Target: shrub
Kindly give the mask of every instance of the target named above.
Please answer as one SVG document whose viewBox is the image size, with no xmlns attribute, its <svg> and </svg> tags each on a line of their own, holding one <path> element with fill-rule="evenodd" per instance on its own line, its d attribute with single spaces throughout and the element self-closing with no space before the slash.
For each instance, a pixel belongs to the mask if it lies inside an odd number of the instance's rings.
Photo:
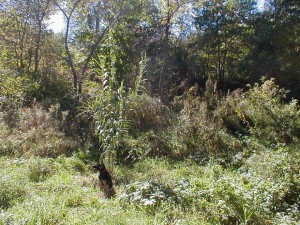
<svg viewBox="0 0 300 225">
<path fill-rule="evenodd" d="M 145 137 L 145 135 L 142 135 L 136 138 L 130 135 L 126 135 L 125 137 L 120 144 L 119 148 L 117 152 L 117 161 L 123 163 L 128 166 L 132 166 L 133 164 L 147 155 L 147 154 L 150 150 L 149 146 Z"/>
<path fill-rule="evenodd" d="M 241 171 L 246 179 L 252 182 L 252 186 L 251 191 L 254 197 L 255 195 L 254 202 L 255 206 L 259 208 L 260 211 L 266 214 L 275 213 L 282 213 L 291 211 L 295 208 L 299 207 L 300 197 L 300 157 L 299 153 L 296 149 L 292 150 L 282 146 L 272 150 L 267 150 L 255 153 L 248 158 L 243 167 L 241 167 Z"/>
<path fill-rule="evenodd" d="M 294 142 L 299 142 L 300 132 L 300 111 L 298 103 L 295 99 L 287 103 L 282 102 L 287 92 L 283 89 L 281 89 L 275 84 L 274 79 L 266 80 L 263 79 L 262 85 L 256 84 L 241 96 L 229 97 L 227 100 L 223 101 L 221 105 L 216 112 L 216 116 L 222 119 L 224 125 L 230 130 L 235 133 L 252 135 L 266 145 L 280 143 L 288 144 Z"/>
<path fill-rule="evenodd" d="M 29 75 L 25 74 L 21 76 L 11 71 L 0 71 L 0 99 L 2 107 L 13 107 L 19 105 L 19 106 L 23 104 L 25 102 L 30 102 L 33 98 L 34 92 L 39 89 L 39 84 L 31 79 Z"/>
<path fill-rule="evenodd" d="M 221 100 L 219 107 L 214 111 L 214 115 L 221 121 L 222 121 L 222 125 L 227 128 L 228 132 L 229 132 L 233 135 L 248 135 L 250 134 L 249 129 L 250 124 L 247 122 L 245 118 L 239 118 L 242 117 L 238 115 L 239 110 L 237 110 L 239 103 L 240 102 L 241 102 L 243 98 L 242 96 L 232 95 L 228 95 L 222 102 Z"/>
<path fill-rule="evenodd" d="M 12 132 L 10 127 L 9 127 L 5 121 L 4 117 L 4 113 L 0 112 L 0 156 L 9 155 L 13 155 L 16 153 L 14 147 L 13 149 L 13 145 L 9 140 L 9 136 L 11 132 Z"/>
<path fill-rule="evenodd" d="M 0 71 L 0 111 L 2 115 L 0 119 L 4 121 L 10 128 L 14 127 L 17 120 L 18 116 L 19 109 L 32 100 L 33 96 L 33 92 L 35 92 L 38 88 L 40 86 L 25 75 L 23 76 L 18 75 L 11 71 Z"/>
<path fill-rule="evenodd" d="M 149 209 L 153 209 L 159 205 L 162 201 L 173 201 L 177 198 L 171 187 L 152 181 L 148 182 L 137 182 L 130 184 L 126 186 L 126 193 L 124 193 L 121 197 L 121 199 L 126 200 L 130 202 L 134 202 L 143 205 Z"/>
<path fill-rule="evenodd" d="M 239 151 L 243 143 L 235 137 L 230 135 L 220 121 L 215 118 L 206 101 L 201 98 L 197 97 L 195 98 L 189 98 L 185 100 L 184 107 L 179 114 L 177 122 L 169 129 L 169 143 L 170 147 L 173 151 L 174 156 L 181 157 L 185 157 L 189 156 L 198 161 L 206 161 L 212 157 L 224 161 L 224 162 L 231 158 L 237 151 Z"/>
<path fill-rule="evenodd" d="M 141 94 L 143 95 L 132 96 L 128 101 L 126 113 L 126 118 L 130 121 L 132 126 L 131 129 L 132 132 L 142 131 L 146 131 L 152 129 L 156 130 L 166 128 L 170 123 L 172 116 L 167 106 L 163 105 L 159 100 L 151 97 L 145 94 Z"/>
<path fill-rule="evenodd" d="M 39 83 L 40 87 L 37 93 L 36 92 L 36 97 L 38 100 L 42 100 L 49 103 L 50 104 L 54 104 L 58 102 L 59 102 L 62 108 L 70 108 L 70 106 L 73 102 L 72 98 L 70 93 L 72 93 L 72 85 L 70 80 L 67 74 L 58 74 L 58 72 L 51 70 L 50 71 L 46 71 L 40 74 L 39 77 Z"/>
<path fill-rule="evenodd" d="M 23 108 L 19 110 L 20 115 L 15 127 L 10 134 L 6 136 L 7 141 L 5 146 L 1 148 L 2 150 L 2 154 L 10 155 L 11 154 L 20 154 L 57 157 L 55 156 L 69 152 L 74 146 L 75 142 L 69 138 L 66 137 L 59 129 L 59 125 L 58 121 L 50 113 L 43 109 L 41 105 L 35 104 L 30 108 Z"/>
<path fill-rule="evenodd" d="M 77 154 L 73 154 L 73 156 L 71 157 L 59 157 L 58 160 L 59 161 L 62 166 L 63 164 L 64 169 L 68 169 L 66 170 L 71 171 L 82 172 L 80 173 L 86 172 L 87 169 L 85 164 L 83 162 L 78 156 Z"/>
<path fill-rule="evenodd" d="M 137 181 L 125 186 L 125 192 L 120 197 L 121 202 L 134 204 L 151 212 L 158 212 L 165 209 L 167 214 L 171 213 L 163 207 L 172 205 L 176 205 L 176 207 L 184 212 L 190 211 L 197 212 L 198 219 L 205 218 L 207 222 L 218 224 L 235 224 L 239 223 L 248 224 L 255 221 L 259 223 L 260 219 L 256 218 L 259 214 L 259 206 L 255 208 L 252 201 L 252 195 L 248 193 L 247 187 L 243 182 L 242 178 L 237 174 L 232 173 L 224 169 L 215 162 L 211 162 L 210 164 L 203 168 L 203 173 L 197 174 L 191 174 L 184 177 L 186 178 L 175 178 L 170 182 L 165 183 L 165 179 L 146 181 L 141 182 Z M 148 171 L 146 167 L 144 171 Z"/>
</svg>

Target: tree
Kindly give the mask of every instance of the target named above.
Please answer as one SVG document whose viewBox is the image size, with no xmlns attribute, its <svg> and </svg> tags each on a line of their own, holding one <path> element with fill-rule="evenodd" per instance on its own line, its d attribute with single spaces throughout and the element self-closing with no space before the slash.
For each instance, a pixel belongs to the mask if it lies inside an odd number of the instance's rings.
<svg viewBox="0 0 300 225">
<path fill-rule="evenodd" d="M 127 5 L 128 1 L 83 1 L 79 0 L 73 1 L 65 1 L 62 4 L 55 0 L 54 0 L 55 4 L 64 15 L 66 22 L 66 27 L 64 37 L 64 45 L 66 56 L 64 59 L 71 70 L 73 79 L 74 94 L 81 94 L 82 90 L 82 83 L 94 54 L 99 48 L 100 45 L 105 38 L 108 31 L 119 24 L 122 19 L 132 11 L 131 7 Z"/>
<path fill-rule="evenodd" d="M 205 65 L 204 70 L 205 76 L 213 77 L 219 80 L 219 82 L 223 82 L 225 78 L 233 77 L 238 75 L 238 68 L 240 63 L 247 54 L 248 48 L 246 40 L 244 37 L 250 33 L 252 28 L 249 23 L 253 17 L 255 10 L 254 1 L 250 0 L 241 1 L 238 3 L 225 0 L 218 0 L 216 1 L 207 1 L 203 3 L 204 4 L 194 8 L 196 15 L 195 20 L 195 24 L 198 30 L 199 46 L 201 48 L 203 60 L 202 60 Z"/>
<path fill-rule="evenodd" d="M 162 24 L 164 32 L 164 39 L 167 46 L 170 38 L 171 30 L 172 25 L 176 23 L 176 19 L 178 19 L 180 14 L 182 14 L 193 1 L 189 0 L 161 0 L 159 1 L 158 2 L 158 7 L 160 10 L 161 15 L 161 19 L 160 23 Z"/>
<path fill-rule="evenodd" d="M 43 0 L 27 1 L 4 1 L 0 12 L 1 16 L 0 24 L 1 22 L 1 36 L 0 41 L 2 49 L 2 58 L 5 62 L 5 66 L 18 71 L 19 74 L 31 74 L 33 79 L 37 82 L 39 73 L 41 69 L 40 67 L 41 53 L 44 42 L 44 35 L 47 35 L 46 26 L 46 19 L 50 14 L 51 4 L 51 0 Z"/>
<path fill-rule="evenodd" d="M 1 10 L 0 29 L 1 37 L 2 59 L 5 63 L 3 64 L 7 67 L 10 67 L 11 69 L 15 69 L 20 73 L 29 71 L 31 66 L 33 48 L 32 41 L 32 37 L 30 33 L 30 25 L 31 23 L 29 15 L 29 7 L 25 1 L 12 2 L 10 1 L 4 1 Z"/>
<path fill-rule="evenodd" d="M 266 1 L 265 10 L 258 14 L 253 22 L 254 30 L 254 34 L 251 39 L 251 44 L 253 47 L 249 56 L 249 69 L 256 73 L 257 77 L 266 76 L 266 75 L 276 77 L 281 85 L 286 86 L 293 90 L 291 94 L 295 97 L 299 97 L 300 58 L 299 59 L 300 33 L 300 2 L 296 0 L 271 0 Z"/>
<path fill-rule="evenodd" d="M 33 9 L 34 20 L 36 21 L 37 28 L 35 41 L 34 60 L 34 68 L 33 72 L 35 80 L 37 79 L 38 72 L 39 68 L 39 64 L 40 58 L 39 56 L 42 38 L 43 28 L 43 24 L 45 17 L 46 17 L 50 7 L 50 1 L 52 0 L 36 0 L 35 5 L 35 6 Z"/>
</svg>

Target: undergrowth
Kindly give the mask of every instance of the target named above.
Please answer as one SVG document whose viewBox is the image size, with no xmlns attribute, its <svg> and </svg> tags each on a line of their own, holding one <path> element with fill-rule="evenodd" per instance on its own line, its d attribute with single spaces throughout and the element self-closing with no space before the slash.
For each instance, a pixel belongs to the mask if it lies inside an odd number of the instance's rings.
<svg viewBox="0 0 300 225">
<path fill-rule="evenodd" d="M 40 105 L 35 103 L 30 107 L 23 107 L 18 110 L 18 115 L 13 126 L 9 126 L 9 122 L 5 117 L 3 112 L 0 112 L 0 129 L 2 133 L 1 137 L 2 141 L 0 145 L 0 155 L 22 156 L 26 155 L 30 156 L 33 155 L 45 157 L 46 156 L 56 157 L 69 151 L 74 148 L 76 142 L 73 138 L 68 137 L 61 131 L 58 116 L 59 112 L 57 106 L 51 106 L 47 111 Z"/>
<path fill-rule="evenodd" d="M 207 96 L 196 97 L 186 96 L 182 98 L 180 111 L 173 112 L 159 102 L 143 95 L 135 95 L 128 107 L 133 109 L 127 111 L 127 118 L 131 119 L 132 127 L 120 139 L 116 148 L 113 176 L 117 195 L 114 199 L 106 200 L 98 187 L 97 175 L 92 169 L 93 163 L 98 160 L 91 157 L 89 150 L 82 149 L 67 155 L 70 144 L 60 128 L 59 110 L 46 110 L 37 104 L 27 108 L 21 107 L 14 123 L 8 123 L 3 113 L 0 114 L 0 151 L 0 224 L 164 224 L 298 224 L 300 217 L 300 160 L 299 147 L 300 109 L 297 101 L 284 102 L 285 90 L 278 87 L 272 79 L 255 85 L 246 92 L 239 95 L 229 95 L 219 98 L 212 96 L 213 100 L 207 101 Z M 147 109 L 142 108 L 147 105 Z"/>
<path fill-rule="evenodd" d="M 299 219 L 299 209 L 297 205 L 299 201 L 299 155 L 296 154 L 286 162 L 286 155 L 282 154 L 286 150 L 282 149 L 275 152 L 270 151 L 264 154 L 265 158 L 257 160 L 258 154 L 251 157 L 240 170 L 236 171 L 222 167 L 218 162 L 211 161 L 205 166 L 201 166 L 190 160 L 179 162 L 163 159 L 153 159 L 147 158 L 136 163 L 131 169 L 123 165 L 116 166 L 114 176 L 118 195 L 115 199 L 105 200 L 102 193 L 97 185 L 97 174 L 92 171 L 91 167 L 78 159 L 76 155 L 72 157 L 59 157 L 55 159 L 40 158 L 20 159 L 1 158 L 1 174 L 6 174 L 1 176 L 1 203 L 0 224 L 10 223 L 15 224 L 23 223 L 28 224 L 90 224 L 98 223 L 113 224 L 119 223 L 124 224 L 138 223 L 143 224 L 280 224 L 296 224 Z"/>
</svg>

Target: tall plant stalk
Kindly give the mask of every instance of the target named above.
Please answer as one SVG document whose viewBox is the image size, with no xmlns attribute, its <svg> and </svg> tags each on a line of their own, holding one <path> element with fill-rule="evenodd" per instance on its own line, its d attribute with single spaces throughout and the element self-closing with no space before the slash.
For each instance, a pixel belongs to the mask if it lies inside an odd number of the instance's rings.
<svg viewBox="0 0 300 225">
<path fill-rule="evenodd" d="M 102 77 L 102 87 L 94 98 L 87 105 L 89 111 L 92 112 L 95 126 L 95 133 L 98 138 L 101 154 L 100 159 L 105 161 L 108 167 L 112 170 L 120 143 L 123 137 L 128 132 L 129 124 L 125 116 L 126 95 L 123 80 L 120 84 L 117 80 L 117 70 L 115 65 L 116 59 L 114 38 L 111 38 L 111 31 L 108 36 L 106 46 L 109 50 L 107 55 L 97 55 L 94 60 L 95 67 L 93 73 Z"/>
</svg>

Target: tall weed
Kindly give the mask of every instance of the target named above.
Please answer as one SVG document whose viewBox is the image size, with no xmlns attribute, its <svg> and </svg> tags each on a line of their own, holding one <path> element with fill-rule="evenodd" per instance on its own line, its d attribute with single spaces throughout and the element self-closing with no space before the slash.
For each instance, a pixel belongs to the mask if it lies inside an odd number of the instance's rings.
<svg viewBox="0 0 300 225">
<path fill-rule="evenodd" d="M 110 30 L 106 46 L 108 54 L 98 55 L 94 61 L 95 66 L 92 73 L 101 77 L 102 85 L 95 88 L 96 91 L 85 104 L 83 109 L 83 113 L 88 113 L 92 119 L 94 126 L 93 125 L 95 135 L 98 139 L 99 152 L 101 152 L 100 158 L 104 159 L 109 167 L 112 169 L 116 160 L 117 150 L 123 137 L 128 131 L 129 124 L 125 116 L 125 106 L 127 97 L 123 81 L 119 81 L 117 73 L 116 60 L 116 44 L 111 36 L 112 32 Z"/>
<path fill-rule="evenodd" d="M 43 109 L 43 107 L 39 104 L 35 103 L 29 108 L 21 108 L 19 111 L 19 118 L 17 121 L 15 127 L 11 131 L 5 138 L 5 145 L 2 145 L 1 149 L 2 155 L 32 155 L 56 157 L 57 156 L 69 152 L 73 149 L 75 145 L 75 141 L 71 139 L 66 137 L 64 133 L 60 131 L 59 124 L 58 120 L 54 118 L 52 114 Z"/>
</svg>

